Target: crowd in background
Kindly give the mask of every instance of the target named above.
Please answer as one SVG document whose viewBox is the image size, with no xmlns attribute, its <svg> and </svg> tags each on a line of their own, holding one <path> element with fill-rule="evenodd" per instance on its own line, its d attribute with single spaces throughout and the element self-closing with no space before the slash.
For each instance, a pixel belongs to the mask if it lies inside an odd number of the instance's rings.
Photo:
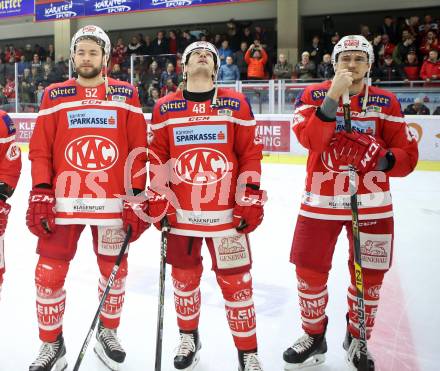
<svg viewBox="0 0 440 371">
<path fill-rule="evenodd" d="M 305 42 L 296 65 L 292 65 L 285 54 L 276 55 L 276 34 L 274 29 L 267 29 L 257 24 L 240 22 L 232 20 L 226 23 L 223 32 L 211 33 L 206 30 L 178 30 L 158 31 L 154 37 L 140 33 L 132 35 L 129 41 L 120 37 L 112 41 L 112 48 L 108 71 L 108 76 L 121 80 L 129 81 L 132 74 L 134 83 L 138 88 L 142 104 L 149 112 L 159 98 L 178 89 L 182 83 L 181 57 L 184 49 L 191 43 L 198 40 L 210 41 L 218 48 L 220 59 L 219 81 L 232 82 L 239 80 L 296 79 L 308 82 L 317 79 L 331 79 L 335 73 L 330 59 L 333 48 L 340 38 L 331 17 L 327 16 L 323 21 L 322 29 L 313 36 L 310 41 Z M 424 80 L 426 85 L 433 81 L 440 80 L 439 39 L 440 21 L 428 14 L 421 17 L 415 15 L 406 19 L 389 16 L 384 17 L 382 24 L 372 31 L 368 25 L 360 25 L 359 33 L 366 37 L 372 44 L 375 56 L 375 60 L 371 73 L 373 82 Z M 66 80 L 68 76 L 68 64 L 65 57 L 55 55 L 54 45 L 50 44 L 46 49 L 39 45 L 32 46 L 28 44 L 21 48 L 9 44 L 0 49 L 0 106 L 14 101 L 17 89 L 22 104 L 30 103 L 27 107 L 31 110 L 40 103 L 44 88 L 52 83 Z M 16 61 L 18 65 L 19 86 L 16 90 L 14 78 Z M 132 72 L 130 58 L 135 54 L 134 63 Z"/>
</svg>

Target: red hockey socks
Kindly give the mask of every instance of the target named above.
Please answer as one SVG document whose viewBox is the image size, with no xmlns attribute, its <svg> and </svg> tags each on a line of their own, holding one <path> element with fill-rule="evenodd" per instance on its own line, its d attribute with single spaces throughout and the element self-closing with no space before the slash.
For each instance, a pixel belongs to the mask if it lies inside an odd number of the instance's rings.
<svg viewBox="0 0 440 371">
<path fill-rule="evenodd" d="M 101 311 L 100 318 L 101 321 L 106 328 L 114 329 L 118 327 L 120 322 L 120 318 L 125 296 L 125 284 L 128 271 L 127 260 L 126 254 L 122 260 L 115 278 L 114 283 L 107 296 Z M 98 285 L 99 300 L 101 300 L 107 285 L 108 279 L 111 273 L 115 263 L 112 261 L 105 260 L 98 255 L 98 264 L 101 274 Z"/>
<path fill-rule="evenodd" d="M 69 266 L 69 262 L 65 261 L 47 258 L 40 256 L 35 272 L 35 281 L 37 292 L 36 306 L 39 329 L 39 337 L 44 342 L 54 342 L 62 331 L 62 323 L 65 307 L 65 301 L 66 293 L 63 287 Z"/>
<path fill-rule="evenodd" d="M 305 332 L 311 335 L 315 335 L 324 333 L 327 320 L 325 313 L 325 311 L 328 301 L 327 285 L 328 273 L 316 272 L 305 268 L 301 268 L 297 266 L 296 271 L 298 286 L 299 303 L 301 312 L 302 326 Z"/>
<path fill-rule="evenodd" d="M 225 302 L 225 307 L 228 323 L 237 349 L 244 351 L 257 349 L 256 326 L 256 318 L 254 305 L 252 297 L 252 278 L 250 272 L 228 275 L 223 275 L 217 272 L 217 280 L 222 291 Z"/>
<path fill-rule="evenodd" d="M 180 330 L 188 331 L 192 331 L 198 328 L 201 302 L 201 297 L 199 285 L 203 269 L 201 264 L 191 269 L 185 269 L 174 267 L 172 267 L 172 275 L 174 290 L 174 299 L 178 325 Z"/>
</svg>

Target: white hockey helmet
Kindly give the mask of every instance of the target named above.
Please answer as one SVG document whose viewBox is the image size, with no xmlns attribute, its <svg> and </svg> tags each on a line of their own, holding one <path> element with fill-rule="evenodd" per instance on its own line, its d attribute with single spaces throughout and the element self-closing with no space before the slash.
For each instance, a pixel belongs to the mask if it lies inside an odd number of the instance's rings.
<svg viewBox="0 0 440 371">
<path fill-rule="evenodd" d="M 216 80 L 220 66 L 219 62 L 220 58 L 216 47 L 212 43 L 205 41 L 196 41 L 187 46 L 184 51 L 182 57 L 181 61 L 184 79 L 186 79 L 186 67 L 188 63 L 190 55 L 193 51 L 203 49 L 201 50 L 206 50 L 212 53 L 214 62 L 214 69 L 213 80 Z"/>
<path fill-rule="evenodd" d="M 334 47 L 332 54 L 331 59 L 332 64 L 335 65 L 337 61 L 337 57 L 341 52 L 350 51 L 360 51 L 365 52 L 368 56 L 368 63 L 372 66 L 374 59 L 374 54 L 372 46 L 364 36 L 358 35 L 349 35 L 343 37 Z"/>
<path fill-rule="evenodd" d="M 73 61 L 76 45 L 80 40 L 85 39 L 89 39 L 93 40 L 97 42 L 99 46 L 101 46 L 104 52 L 105 58 L 105 65 L 108 61 L 110 56 L 111 50 L 111 44 L 110 40 L 108 36 L 100 27 L 92 25 L 87 25 L 78 30 L 72 38 L 70 49 L 70 57 L 73 65 Z"/>
</svg>

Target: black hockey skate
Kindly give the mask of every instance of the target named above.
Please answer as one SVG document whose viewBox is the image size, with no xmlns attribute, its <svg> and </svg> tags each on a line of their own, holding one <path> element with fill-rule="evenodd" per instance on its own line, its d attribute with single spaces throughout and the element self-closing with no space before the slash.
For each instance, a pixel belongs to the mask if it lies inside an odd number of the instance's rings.
<svg viewBox="0 0 440 371">
<path fill-rule="evenodd" d="M 256 350 L 246 351 L 247 352 L 238 350 L 239 366 L 238 371 L 263 371 L 263 369 L 258 357 L 257 350 L 255 349 Z"/>
<path fill-rule="evenodd" d="M 310 335 L 306 333 L 301 337 L 289 348 L 283 353 L 283 358 L 286 363 L 285 366 L 285 370 L 295 370 L 318 365 L 325 361 L 325 354 L 327 351 L 327 345 L 325 335 L 327 324 L 326 322 L 324 333 L 317 335 Z"/>
<path fill-rule="evenodd" d="M 55 342 L 49 343 L 44 341 L 41 346 L 39 354 L 36 360 L 29 366 L 29 371 L 61 371 L 67 369 L 67 362 L 65 358 L 66 350 L 62 334 L 60 334 Z"/>
<path fill-rule="evenodd" d="M 96 336 L 97 341 L 94 350 L 95 352 L 101 360 L 110 370 L 115 371 L 119 371 L 120 364 L 124 362 L 126 355 L 125 351 L 122 347 L 118 338 L 116 329 L 109 329 L 104 327 L 100 320 Z"/>
<path fill-rule="evenodd" d="M 343 347 L 347 352 L 346 357 L 346 361 L 351 371 L 356 371 L 358 370 L 360 354 L 359 349 L 359 340 L 353 337 L 347 327 L 346 335 L 343 343 Z M 374 360 L 372 356 L 368 350 L 367 351 L 368 367 L 368 371 L 375 371 L 375 365 Z"/>
<path fill-rule="evenodd" d="M 199 338 L 198 330 L 197 329 L 193 331 L 187 332 L 180 330 L 180 342 L 177 348 L 176 355 L 174 358 L 174 365 L 175 369 L 189 371 L 193 370 L 197 364 L 199 360 L 199 351 L 201 348 L 201 344 Z"/>
</svg>

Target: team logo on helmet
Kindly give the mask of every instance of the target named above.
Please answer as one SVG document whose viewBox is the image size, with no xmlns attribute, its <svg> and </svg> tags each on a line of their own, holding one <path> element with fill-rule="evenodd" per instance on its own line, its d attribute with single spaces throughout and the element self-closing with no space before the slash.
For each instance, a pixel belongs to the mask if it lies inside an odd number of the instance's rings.
<svg viewBox="0 0 440 371">
<path fill-rule="evenodd" d="M 333 50 L 331 58 L 332 64 L 336 64 L 337 57 L 341 52 L 348 51 L 360 51 L 365 52 L 368 56 L 368 62 L 371 66 L 374 61 L 374 54 L 373 49 L 371 45 L 366 38 L 360 35 L 350 35 L 342 38 L 335 46 Z"/>
</svg>

